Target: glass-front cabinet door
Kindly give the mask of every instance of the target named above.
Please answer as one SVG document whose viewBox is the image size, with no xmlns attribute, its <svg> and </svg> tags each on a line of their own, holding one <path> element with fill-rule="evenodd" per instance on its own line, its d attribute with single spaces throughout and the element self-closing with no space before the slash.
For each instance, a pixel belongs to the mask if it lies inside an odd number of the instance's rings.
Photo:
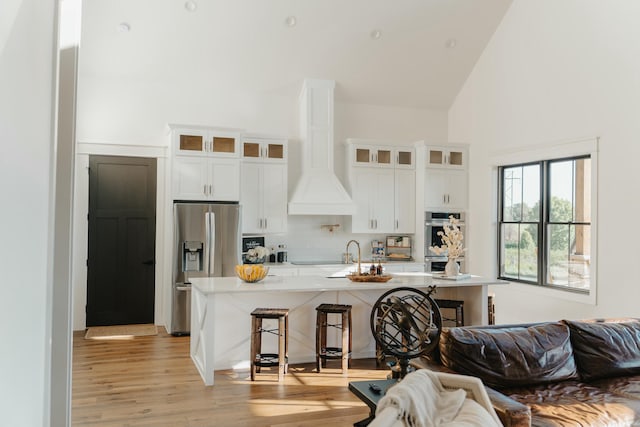
<svg viewBox="0 0 640 427">
<path fill-rule="evenodd" d="M 446 147 L 427 147 L 426 164 L 427 167 L 431 167 L 435 166 L 457 168 L 466 168 L 466 149 L 462 148 Z"/>
<path fill-rule="evenodd" d="M 250 139 L 244 138 L 242 145 L 242 156 L 244 160 L 255 160 L 271 162 L 285 162 L 287 157 L 287 145 L 286 140 L 270 140 Z"/>
<path fill-rule="evenodd" d="M 236 141 L 236 137 L 225 136 L 211 135 L 211 142 L 210 151 L 215 154 L 235 155 L 237 154 Z"/>
<path fill-rule="evenodd" d="M 354 165 L 359 166 L 372 166 L 393 167 L 394 162 L 393 149 L 389 147 L 362 145 L 354 145 L 352 149 L 354 150 Z"/>
<path fill-rule="evenodd" d="M 239 133 L 223 130 L 199 128 L 177 128 L 174 132 L 175 155 L 200 156 L 233 157 L 239 157 L 238 146 Z"/>
<path fill-rule="evenodd" d="M 206 149 L 206 132 L 190 131 L 186 131 L 184 132 L 180 132 L 177 137 L 177 152 L 181 154 L 201 154 L 205 153 Z"/>
<path fill-rule="evenodd" d="M 411 148 L 397 148 L 395 151 L 395 160 L 394 158 L 396 168 L 404 168 L 411 169 L 415 168 L 415 150 Z"/>
</svg>

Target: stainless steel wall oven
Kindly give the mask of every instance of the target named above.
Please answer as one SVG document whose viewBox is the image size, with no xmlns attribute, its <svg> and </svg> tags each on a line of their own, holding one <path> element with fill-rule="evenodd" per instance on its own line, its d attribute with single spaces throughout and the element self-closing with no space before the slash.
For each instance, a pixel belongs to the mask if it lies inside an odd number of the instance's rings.
<svg viewBox="0 0 640 427">
<path fill-rule="evenodd" d="M 443 226 L 449 222 L 449 215 L 459 220 L 459 227 L 466 238 L 465 212 L 435 212 L 427 211 L 425 214 L 425 227 L 424 231 L 425 235 L 425 272 L 443 272 L 447 261 L 446 253 L 439 255 L 428 249 L 432 246 L 440 246 L 442 243 L 441 237 L 436 233 L 443 231 Z M 467 273 L 466 262 L 465 257 L 460 257 L 458 261 L 461 273 Z"/>
</svg>

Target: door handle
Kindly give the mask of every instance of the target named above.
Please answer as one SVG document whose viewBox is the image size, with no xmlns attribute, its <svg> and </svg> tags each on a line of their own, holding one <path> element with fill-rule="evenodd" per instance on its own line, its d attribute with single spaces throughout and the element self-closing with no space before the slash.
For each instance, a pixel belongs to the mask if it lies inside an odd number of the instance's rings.
<svg viewBox="0 0 640 427">
<path fill-rule="evenodd" d="M 146 260 L 142 262 L 142 264 L 147 265 L 155 265 L 155 260 L 153 259 L 148 259 L 150 260 Z"/>
</svg>

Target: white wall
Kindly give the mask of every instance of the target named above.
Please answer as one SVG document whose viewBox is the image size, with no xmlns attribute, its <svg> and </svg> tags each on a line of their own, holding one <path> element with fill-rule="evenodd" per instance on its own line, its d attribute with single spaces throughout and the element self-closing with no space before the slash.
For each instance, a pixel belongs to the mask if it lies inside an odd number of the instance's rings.
<svg viewBox="0 0 640 427">
<path fill-rule="evenodd" d="M 8 426 L 36 426 L 49 424 L 51 373 L 52 262 L 53 210 L 54 107 L 55 47 L 54 29 L 56 2 L 43 2 L 35 0 L 12 0 L 0 2 L 0 116 L 0 193 L 2 197 L 0 216 L 0 253 L 3 281 L 0 291 L 0 323 L 3 327 L 0 336 L 0 424 Z"/>
<path fill-rule="evenodd" d="M 601 316 L 640 316 L 640 309 L 635 298 L 638 286 L 634 264 L 639 253 L 640 229 L 636 223 L 636 214 L 640 209 L 637 187 L 640 182 L 636 170 L 640 153 L 640 122 L 637 117 L 640 106 L 640 28 L 636 23 L 640 12 L 640 3 L 629 0 L 603 1 L 593 0 L 515 0 L 449 112 L 449 141 L 471 143 L 469 242 L 473 242 L 469 250 L 472 271 L 488 275 L 496 273 L 495 227 L 496 185 L 491 168 L 504 151 L 529 146 L 546 147 L 558 141 L 576 140 L 586 137 L 600 137 L 598 185 L 598 249 L 591 261 L 597 263 L 597 305 L 572 302 L 565 292 L 543 292 L 526 285 L 495 287 L 498 323 Z"/>
</svg>

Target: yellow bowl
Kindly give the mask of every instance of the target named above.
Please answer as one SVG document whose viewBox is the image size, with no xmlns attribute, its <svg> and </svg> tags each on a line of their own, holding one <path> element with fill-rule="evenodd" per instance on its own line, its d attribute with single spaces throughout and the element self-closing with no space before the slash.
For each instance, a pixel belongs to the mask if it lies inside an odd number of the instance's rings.
<svg viewBox="0 0 640 427">
<path fill-rule="evenodd" d="M 254 283 L 259 281 L 265 278 L 268 274 L 269 268 L 261 264 L 243 264 L 241 265 L 236 265 L 236 268 L 235 268 L 237 276 L 244 281 L 250 283 Z"/>
</svg>

